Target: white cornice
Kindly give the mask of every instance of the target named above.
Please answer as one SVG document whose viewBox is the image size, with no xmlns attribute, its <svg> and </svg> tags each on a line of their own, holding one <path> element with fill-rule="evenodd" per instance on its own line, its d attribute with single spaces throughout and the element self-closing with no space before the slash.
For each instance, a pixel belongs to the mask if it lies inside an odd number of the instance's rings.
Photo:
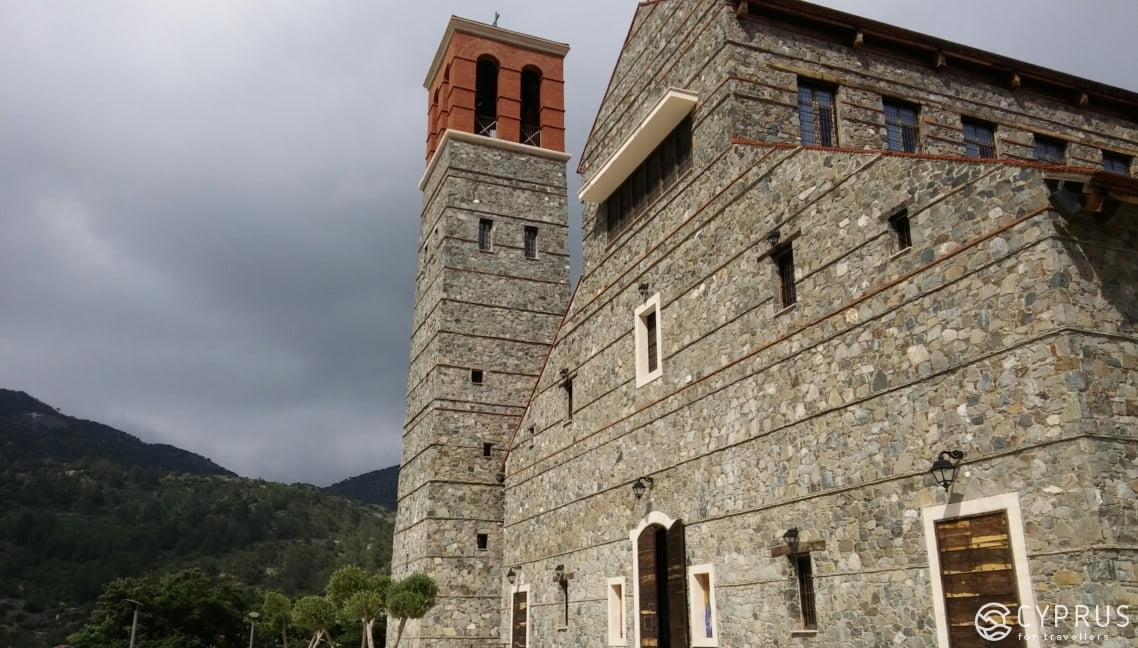
<svg viewBox="0 0 1138 648">
<path fill-rule="evenodd" d="M 565 56 L 569 50 L 569 45 L 532 36 L 469 20 L 452 15 L 448 24 L 424 82 L 424 87 L 429 89 L 437 73 L 454 34 L 457 32 L 518 47 L 523 49 L 561 57 Z"/>
<path fill-rule="evenodd" d="M 418 185 L 420 192 L 424 189 L 434 169 L 437 162 L 448 143 L 453 140 L 485 146 L 492 148 L 531 155 L 565 163 L 572 158 L 570 154 L 562 152 L 465 132 L 448 129 L 444 132 Z"/>
<path fill-rule="evenodd" d="M 608 197 L 692 110 L 698 101 L 698 94 L 689 90 L 670 88 L 615 152 L 580 190 L 578 196 L 581 201 L 598 202 Z"/>
</svg>

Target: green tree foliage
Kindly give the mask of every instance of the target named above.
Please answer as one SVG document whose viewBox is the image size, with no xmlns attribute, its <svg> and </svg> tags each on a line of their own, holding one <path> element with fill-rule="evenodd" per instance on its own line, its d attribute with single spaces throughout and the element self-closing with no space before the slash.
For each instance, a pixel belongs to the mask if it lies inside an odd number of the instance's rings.
<svg viewBox="0 0 1138 648">
<path fill-rule="evenodd" d="M 111 583 L 99 597 L 96 609 L 88 623 L 78 632 L 69 637 L 68 642 L 79 648 L 97 648 L 120 645 L 129 639 L 135 606 L 131 600 L 141 603 L 136 641 L 136 648 L 204 648 L 233 642 L 234 638 L 243 636 L 245 605 L 238 590 L 231 585 L 214 580 L 198 569 L 188 569 L 162 576 L 119 579 Z"/>
<path fill-rule="evenodd" d="M 393 648 L 398 647 L 407 619 L 414 618 L 422 618 L 436 604 L 438 592 L 437 584 L 427 575 L 420 573 L 413 573 L 404 579 L 391 583 L 386 599 L 387 617 L 398 619 L 396 639 Z"/>
<path fill-rule="evenodd" d="M 392 581 L 386 574 L 369 574 L 354 564 L 337 569 L 331 576 L 326 590 L 328 598 L 338 606 L 343 620 L 349 623 L 359 623 L 361 627 L 361 648 L 375 648 L 374 631 L 376 622 L 384 613 L 386 595 Z"/>
<path fill-rule="evenodd" d="M 335 604 L 324 596 L 308 595 L 297 600 L 293 608 L 293 623 L 303 632 L 312 635 L 307 648 L 315 648 L 323 641 L 331 648 L 336 646 L 329 632 L 335 627 L 338 617 L 338 610 Z"/>
<path fill-rule="evenodd" d="M 270 590 L 263 593 L 262 604 L 262 613 L 271 630 L 280 633 L 282 642 L 282 648 L 288 648 L 288 630 L 292 623 L 292 614 L 293 602 L 287 595 L 275 590 Z"/>
</svg>

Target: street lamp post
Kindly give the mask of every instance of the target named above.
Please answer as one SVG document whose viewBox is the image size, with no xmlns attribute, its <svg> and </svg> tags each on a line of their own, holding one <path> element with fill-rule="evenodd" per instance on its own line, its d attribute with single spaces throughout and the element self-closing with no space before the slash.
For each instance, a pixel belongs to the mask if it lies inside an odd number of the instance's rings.
<svg viewBox="0 0 1138 648">
<path fill-rule="evenodd" d="M 139 612 L 139 608 L 143 605 L 139 602 L 131 599 L 125 599 L 129 602 L 135 605 L 129 644 L 129 648 L 134 648 Z"/>
<path fill-rule="evenodd" d="M 255 611 L 248 613 L 248 615 L 251 619 L 250 636 L 249 644 L 249 648 L 253 648 L 254 636 L 256 619 L 259 617 L 259 613 Z"/>
</svg>

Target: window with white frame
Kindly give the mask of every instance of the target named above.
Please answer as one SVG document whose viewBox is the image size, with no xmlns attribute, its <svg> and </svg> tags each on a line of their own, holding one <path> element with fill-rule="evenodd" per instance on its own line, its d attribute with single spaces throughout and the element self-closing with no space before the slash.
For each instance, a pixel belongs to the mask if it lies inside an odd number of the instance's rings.
<svg viewBox="0 0 1138 648">
<path fill-rule="evenodd" d="M 688 584 L 691 642 L 692 647 L 714 647 L 719 645 L 718 641 L 717 620 L 714 585 L 714 570 L 711 564 L 693 566 L 688 568 Z"/>
<path fill-rule="evenodd" d="M 634 333 L 636 358 L 636 383 L 637 387 L 644 385 L 662 376 L 662 349 L 660 319 L 660 294 L 656 293 L 635 310 Z"/>
<path fill-rule="evenodd" d="M 627 646 L 625 611 L 625 580 L 621 578 L 609 578 L 607 582 L 607 590 L 608 646 Z"/>
<path fill-rule="evenodd" d="M 1028 564 L 1022 514 L 1017 492 L 923 508 L 922 513 L 933 595 L 938 648 L 954 648 L 962 639 L 971 640 L 976 636 L 974 621 L 976 612 L 986 603 L 1001 603 L 1013 610 L 1034 609 L 1035 604 Z M 1039 648 L 1039 633 L 1024 633 L 1022 646 Z M 1015 624 L 1019 620 L 1013 618 L 1004 622 Z M 973 584 L 962 588 L 961 583 Z"/>
</svg>

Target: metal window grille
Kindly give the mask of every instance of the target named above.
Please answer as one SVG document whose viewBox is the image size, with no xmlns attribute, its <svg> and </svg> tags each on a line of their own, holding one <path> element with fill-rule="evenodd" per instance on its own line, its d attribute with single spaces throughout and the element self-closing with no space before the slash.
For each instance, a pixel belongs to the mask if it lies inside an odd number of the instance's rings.
<svg viewBox="0 0 1138 648">
<path fill-rule="evenodd" d="M 912 247 L 912 242 L 909 217 L 906 210 L 903 211 L 891 217 L 889 222 L 896 235 L 897 245 L 898 252 Z"/>
<path fill-rule="evenodd" d="M 525 258 L 530 259 L 535 259 L 537 255 L 537 235 L 538 231 L 536 227 L 527 227 L 524 228 L 524 242 L 523 240 L 524 254 Z"/>
<path fill-rule="evenodd" d="M 1103 170 L 1113 173 L 1125 175 L 1129 175 L 1130 171 L 1131 158 L 1121 155 L 1104 151 L 1103 154 Z"/>
<path fill-rule="evenodd" d="M 799 598 L 803 628 L 811 630 L 817 629 L 817 618 L 811 559 L 809 554 L 794 556 L 798 584 Z"/>
<path fill-rule="evenodd" d="M 966 156 L 972 158 L 996 158 L 995 150 L 994 127 L 990 124 L 982 123 L 969 120 L 963 120 L 965 151 Z"/>
<path fill-rule="evenodd" d="M 657 310 L 652 310 L 645 316 L 644 321 L 646 333 L 645 337 L 647 346 L 647 363 L 649 372 L 657 371 L 658 365 L 658 347 Z"/>
<path fill-rule="evenodd" d="M 918 133 L 917 106 L 886 99 L 883 104 L 886 124 L 887 146 L 888 150 L 902 152 L 915 153 L 918 149 Z"/>
<path fill-rule="evenodd" d="M 1039 136 L 1035 136 L 1035 141 L 1036 157 L 1038 161 L 1053 164 L 1063 164 L 1065 161 L 1065 155 L 1066 143 L 1062 141 Z"/>
<path fill-rule="evenodd" d="M 775 255 L 775 262 L 777 266 L 779 279 L 781 304 L 784 308 L 792 305 L 797 302 L 795 283 L 793 253 L 792 249 L 789 245 Z"/>
<path fill-rule="evenodd" d="M 481 219 L 479 223 L 479 233 L 478 240 L 479 250 L 484 251 L 490 251 L 492 248 L 492 235 L 493 221 L 488 219 Z"/>
<path fill-rule="evenodd" d="M 523 124 L 521 128 L 521 139 L 523 144 L 539 147 L 541 146 L 541 127 L 537 125 L 525 125 Z"/>
<path fill-rule="evenodd" d="M 475 122 L 475 134 L 496 138 L 497 126 L 497 121 L 495 116 L 491 115 L 476 115 Z"/>
<path fill-rule="evenodd" d="M 812 144 L 824 146 L 835 146 L 837 142 L 837 128 L 833 88 L 811 85 L 800 81 L 798 92 L 798 107 L 800 122 L 801 138 L 802 144 Z"/>
<path fill-rule="evenodd" d="M 651 203 L 676 182 L 692 165 L 692 127 L 691 118 L 687 116 L 604 202 L 605 224 L 610 237 L 620 232 L 638 215 L 644 212 Z"/>
</svg>

